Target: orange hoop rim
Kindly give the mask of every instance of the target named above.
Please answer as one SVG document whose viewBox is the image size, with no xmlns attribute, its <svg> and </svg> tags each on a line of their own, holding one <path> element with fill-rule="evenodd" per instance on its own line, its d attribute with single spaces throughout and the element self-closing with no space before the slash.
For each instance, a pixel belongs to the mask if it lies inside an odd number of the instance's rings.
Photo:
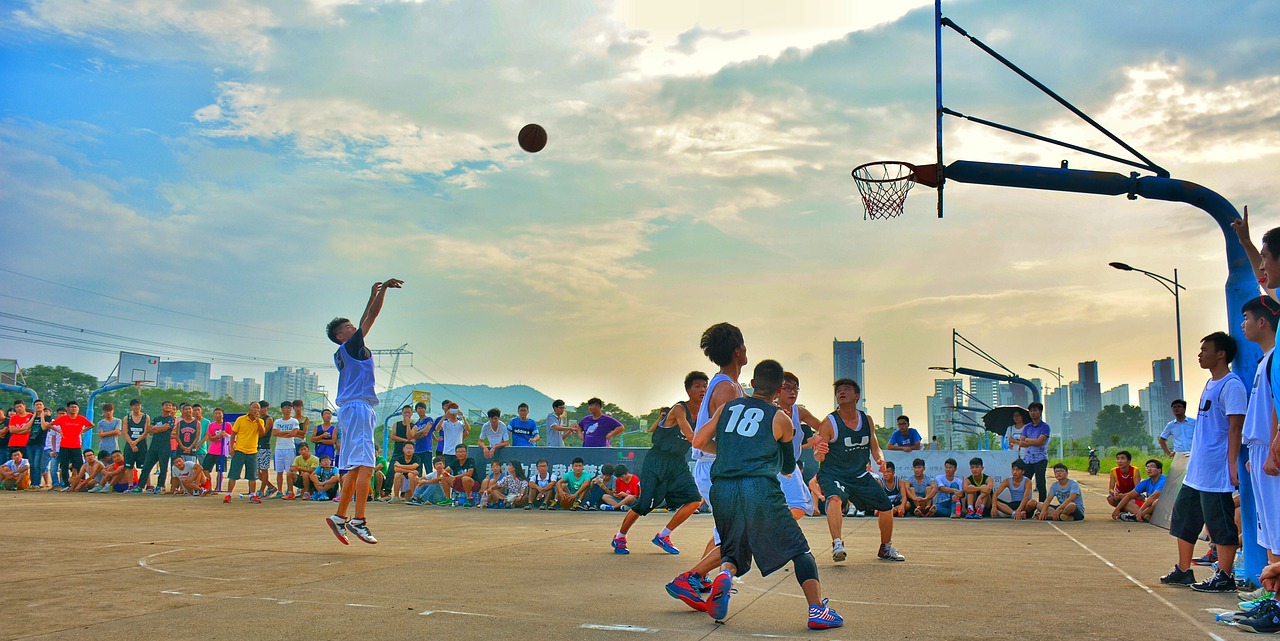
<svg viewBox="0 0 1280 641">
<path fill-rule="evenodd" d="M 851 177 L 856 181 L 865 183 L 880 184 L 896 182 L 907 180 L 932 188 L 937 188 L 940 183 L 937 164 L 917 165 L 903 161 L 885 160 L 866 162 L 854 168 L 851 172 Z M 891 178 L 882 178 L 860 177 L 858 172 L 873 166 L 888 166 L 891 165 L 900 165 L 909 169 L 903 176 Z"/>
</svg>

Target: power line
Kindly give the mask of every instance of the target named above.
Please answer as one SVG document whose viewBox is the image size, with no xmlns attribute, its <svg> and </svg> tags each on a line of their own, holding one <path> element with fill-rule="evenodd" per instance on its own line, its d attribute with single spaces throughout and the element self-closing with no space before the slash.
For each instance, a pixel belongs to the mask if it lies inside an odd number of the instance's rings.
<svg viewBox="0 0 1280 641">
<path fill-rule="evenodd" d="M 125 303 L 165 312 L 218 323 L 262 331 L 308 338 L 313 338 L 313 336 L 294 332 L 290 332 L 229 321 L 172 309 L 131 300 L 61 283 L 0 267 L 0 271 L 61 287 Z"/>
<path fill-rule="evenodd" d="M 156 351 L 154 347 L 140 347 L 135 344 L 91 340 L 87 338 L 68 336 L 24 328 L 0 325 L 0 330 L 29 338 L 33 337 L 61 341 L 57 344 L 45 343 L 37 343 L 76 349 L 88 347 L 101 349 L 85 349 L 82 351 L 94 351 L 102 353 L 109 353 L 121 351 Z M 279 360 L 233 354 L 215 356 L 197 353 L 202 350 L 191 351 L 178 347 L 163 348 L 163 354 L 156 354 L 170 357 L 204 359 L 221 362 L 249 365 L 282 364 L 298 366 L 321 367 L 328 364 L 310 362 Z M 33 339 L 24 342 L 37 342 Z"/>
</svg>

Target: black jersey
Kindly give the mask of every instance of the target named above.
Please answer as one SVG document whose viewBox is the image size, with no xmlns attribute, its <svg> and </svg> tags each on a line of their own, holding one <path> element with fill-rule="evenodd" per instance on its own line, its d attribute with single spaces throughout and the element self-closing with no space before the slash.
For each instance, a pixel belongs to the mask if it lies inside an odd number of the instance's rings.
<svg viewBox="0 0 1280 641">
<path fill-rule="evenodd" d="M 866 414 L 860 411 L 858 429 L 853 429 L 847 426 L 837 412 L 828 416 L 835 428 L 835 439 L 829 443 L 829 450 L 820 465 L 819 475 L 840 478 L 858 478 L 868 474 L 867 467 L 870 461 L 871 422 Z"/>
<path fill-rule="evenodd" d="M 689 453 L 692 445 L 678 425 L 668 427 L 664 424 L 669 413 L 661 418 L 658 427 L 653 431 L 651 452 L 668 456 L 683 457 Z M 687 419 L 692 422 L 696 415 L 690 413 L 687 405 L 684 401 L 677 404 L 684 408 Z"/>
<path fill-rule="evenodd" d="M 716 448 L 716 458 L 710 473 L 712 480 L 730 478 L 765 477 L 775 480 L 780 470 L 779 444 L 773 433 L 773 420 L 779 410 L 775 405 L 753 397 L 732 399 L 722 407 L 715 432 Z"/>
<path fill-rule="evenodd" d="M 126 417 L 126 427 L 129 438 L 136 441 L 144 437 L 147 418 L 144 413 L 139 420 L 135 422 L 131 414 Z"/>
<path fill-rule="evenodd" d="M 162 416 L 152 419 L 152 427 L 163 427 L 163 431 L 152 433 L 150 438 L 149 449 L 153 451 L 164 452 L 168 452 L 172 451 L 172 433 L 176 423 L 176 416 Z"/>
</svg>

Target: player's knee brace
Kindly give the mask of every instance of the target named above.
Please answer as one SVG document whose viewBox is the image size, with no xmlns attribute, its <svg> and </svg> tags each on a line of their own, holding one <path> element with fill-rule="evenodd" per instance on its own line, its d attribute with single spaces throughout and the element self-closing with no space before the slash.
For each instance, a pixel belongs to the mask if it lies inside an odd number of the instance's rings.
<svg viewBox="0 0 1280 641">
<path fill-rule="evenodd" d="M 792 561 L 795 571 L 795 576 L 801 587 L 809 580 L 818 580 L 818 569 L 814 558 L 811 553 L 806 552 L 793 558 Z"/>
</svg>

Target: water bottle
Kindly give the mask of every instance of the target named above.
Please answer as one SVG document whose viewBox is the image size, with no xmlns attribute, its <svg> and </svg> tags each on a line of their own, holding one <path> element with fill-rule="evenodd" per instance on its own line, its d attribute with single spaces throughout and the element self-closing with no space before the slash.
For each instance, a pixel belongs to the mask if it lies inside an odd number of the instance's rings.
<svg viewBox="0 0 1280 641">
<path fill-rule="evenodd" d="M 955 501 L 956 504 L 954 518 L 958 519 L 962 517 L 962 507 L 960 501 Z"/>
<path fill-rule="evenodd" d="M 1234 620 L 1235 612 L 1226 612 L 1215 615 L 1215 621 L 1220 622 L 1230 622 Z"/>
<path fill-rule="evenodd" d="M 1242 555 L 1237 555 L 1235 560 L 1233 569 L 1234 579 L 1238 586 L 1243 586 L 1246 580 Z"/>
</svg>

